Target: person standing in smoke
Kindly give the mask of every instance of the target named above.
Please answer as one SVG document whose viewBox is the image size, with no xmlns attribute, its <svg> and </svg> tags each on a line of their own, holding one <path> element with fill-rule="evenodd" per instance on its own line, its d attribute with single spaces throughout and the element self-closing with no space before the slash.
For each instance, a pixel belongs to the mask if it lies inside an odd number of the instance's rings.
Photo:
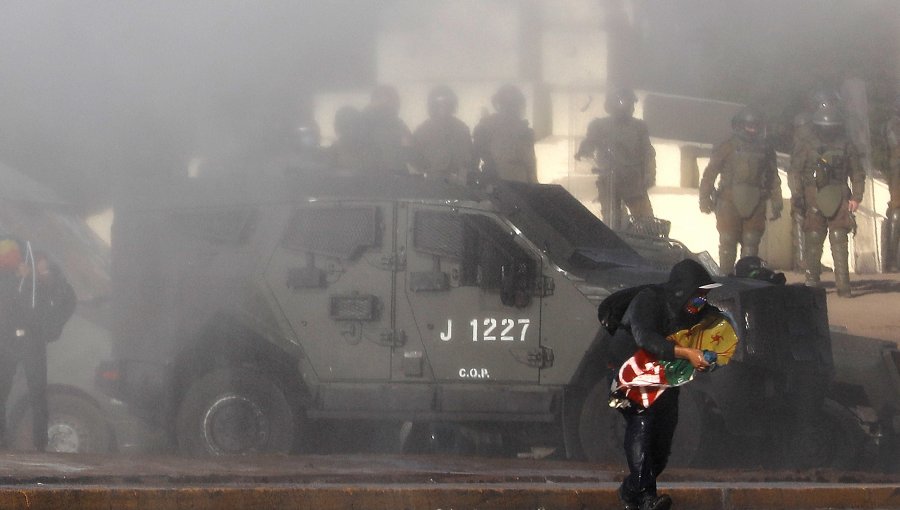
<svg viewBox="0 0 900 510">
<path fill-rule="evenodd" d="M 863 198 L 865 183 L 865 174 L 857 148 L 844 132 L 843 119 L 839 110 L 832 106 L 817 110 L 812 118 L 814 136 L 800 145 L 792 154 L 789 180 L 792 196 L 802 201 L 799 205 L 805 212 L 804 221 L 806 282 L 807 286 L 820 286 L 822 246 L 827 232 L 830 240 L 834 263 L 835 283 L 839 297 L 850 297 L 848 236 L 855 228 L 854 214 Z"/>
<path fill-rule="evenodd" d="M 667 338 L 672 334 L 691 328 L 716 309 L 706 304 L 706 296 L 710 289 L 722 285 L 714 283 L 708 272 L 696 261 L 686 259 L 673 266 L 667 283 L 649 286 L 639 291 L 630 302 L 622 318 L 621 326 L 627 334 L 613 336 L 614 345 L 610 352 L 624 353 L 619 365 L 642 348 L 661 361 L 687 360 L 697 371 L 704 371 L 711 366 L 700 349 L 680 346 Z M 649 407 L 629 406 L 619 408 L 626 421 L 624 446 L 629 472 L 619 488 L 619 496 L 626 510 L 666 510 L 672 505 L 670 496 L 657 494 L 656 480 L 666 467 L 671 450 L 678 417 L 679 387 L 667 388 Z"/>
<path fill-rule="evenodd" d="M 741 257 L 756 256 L 762 236 L 766 227 L 766 202 L 770 204 L 772 212 L 771 220 L 776 220 L 780 217 L 782 209 L 781 181 L 778 174 L 775 150 L 766 141 L 764 133 L 764 123 L 760 114 L 751 108 L 745 107 L 732 118 L 733 136 L 714 148 L 708 165 L 704 171 L 699 188 L 699 206 L 702 213 L 715 212 L 717 229 L 719 233 L 719 263 L 724 273 L 729 274 L 733 272 L 737 255 L 737 243 L 741 244 Z M 718 177 L 718 188 L 713 187 Z"/>
<path fill-rule="evenodd" d="M 468 176 L 475 168 L 472 142 L 469 129 L 465 124 L 455 116 L 458 104 L 458 97 L 448 86 L 437 86 L 429 93 L 428 102 L 429 119 L 422 123 L 413 134 L 414 154 L 415 152 L 414 166 L 418 171 L 430 177 L 438 178 L 465 185 Z"/>
<path fill-rule="evenodd" d="M 365 167 L 365 143 L 361 112 L 351 106 L 344 106 L 337 110 L 334 120 L 334 129 L 337 139 L 327 148 L 327 156 L 331 169 L 339 173 L 358 173 L 363 171 Z"/>
<path fill-rule="evenodd" d="M 504 85 L 498 89 L 492 98 L 492 104 L 496 112 L 483 118 L 473 130 L 473 142 L 476 160 L 481 162 L 481 169 L 484 181 L 509 180 L 530 183 L 537 183 L 536 160 L 534 145 L 534 133 L 524 118 L 526 103 L 526 98 L 519 88 L 512 85 Z"/>
<path fill-rule="evenodd" d="M 412 136 L 408 127 L 399 116 L 400 100 L 396 89 L 386 85 L 379 85 L 373 90 L 369 105 L 362 111 L 361 122 L 364 138 L 364 149 L 366 171 L 379 175 L 409 174 L 408 165 L 411 161 L 412 149 Z"/>
<path fill-rule="evenodd" d="M 597 176 L 597 189 L 603 221 L 614 230 L 623 228 L 622 213 L 622 204 L 628 207 L 628 211 L 633 218 L 653 218 L 653 210 L 647 190 L 656 185 L 656 151 L 650 143 L 650 134 L 644 121 L 634 118 L 634 103 L 638 101 L 632 90 L 623 88 L 607 94 L 604 106 L 609 116 L 592 120 L 587 129 L 587 134 L 575 154 L 576 160 L 589 159 L 594 165 L 594 172 Z"/>
<path fill-rule="evenodd" d="M 889 167 L 888 178 L 890 197 L 886 213 L 887 220 L 884 224 L 883 242 L 885 246 L 884 271 L 895 271 L 900 270 L 900 222 L 900 93 L 894 100 L 892 117 L 887 121 L 884 127 L 884 132 L 889 152 L 889 158 L 888 163 Z"/>
<path fill-rule="evenodd" d="M 5 418 L 6 401 L 12 386 L 17 366 L 21 364 L 26 378 L 28 396 L 33 416 L 32 439 L 36 451 L 45 451 L 48 440 L 47 366 L 47 343 L 59 339 L 64 326 L 74 311 L 76 300 L 74 291 L 56 265 L 50 263 L 45 255 L 33 251 L 30 243 L 23 243 L 8 237 L 0 241 L 0 354 L 0 409 L 5 411 L 0 421 L 4 443 L 8 444 L 9 439 L 6 435 Z"/>
<path fill-rule="evenodd" d="M 840 98 L 836 92 L 823 88 L 818 88 L 809 93 L 803 110 L 794 117 L 793 128 L 792 154 L 806 143 L 815 139 L 812 122 L 812 115 L 821 108 L 840 108 Z M 803 202 L 802 196 L 792 196 L 791 201 L 793 268 L 797 271 L 805 271 L 804 255 L 805 249 L 803 226 L 805 211 L 802 206 Z"/>
</svg>

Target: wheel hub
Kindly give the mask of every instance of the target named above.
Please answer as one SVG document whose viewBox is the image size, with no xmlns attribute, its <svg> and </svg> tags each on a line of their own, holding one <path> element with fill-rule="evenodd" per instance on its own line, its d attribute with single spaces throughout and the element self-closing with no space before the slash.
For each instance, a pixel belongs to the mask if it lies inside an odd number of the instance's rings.
<svg viewBox="0 0 900 510">
<path fill-rule="evenodd" d="M 79 432 L 70 424 L 63 422 L 55 422 L 48 425 L 48 440 L 47 449 L 48 451 L 64 453 L 76 453 L 80 451 L 81 442 Z"/>
<path fill-rule="evenodd" d="M 203 417 L 203 434 L 205 442 L 212 452 L 216 454 L 237 454 L 248 453 L 259 449 L 267 443 L 268 435 L 268 421 L 264 412 L 258 402 L 246 396 L 232 393 L 221 396 L 210 405 Z"/>
</svg>

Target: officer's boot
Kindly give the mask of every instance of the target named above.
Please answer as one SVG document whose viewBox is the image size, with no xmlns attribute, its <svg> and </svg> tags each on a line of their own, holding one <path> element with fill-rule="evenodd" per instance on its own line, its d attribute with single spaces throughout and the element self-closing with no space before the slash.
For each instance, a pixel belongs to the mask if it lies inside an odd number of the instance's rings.
<svg viewBox="0 0 900 510">
<path fill-rule="evenodd" d="M 723 274 L 728 275 L 733 273 L 737 252 L 738 235 L 728 232 L 720 232 L 719 255 L 719 264 Z"/>
<path fill-rule="evenodd" d="M 885 223 L 888 227 L 887 229 L 889 234 L 883 241 L 886 246 L 886 257 L 884 261 L 884 265 L 887 271 L 895 271 L 900 270 L 900 240 L 900 208 L 893 208 L 888 211 L 888 217 Z"/>
<path fill-rule="evenodd" d="M 804 261 L 806 280 L 805 285 L 812 287 L 817 287 L 820 285 L 821 261 L 825 236 L 825 231 L 808 231 L 804 233 Z"/>
<path fill-rule="evenodd" d="M 848 231 L 844 229 L 831 229 L 829 236 L 834 262 L 834 269 L 835 281 L 838 297 L 851 297 L 851 292 L 849 274 L 849 264 L 848 235 Z"/>
<path fill-rule="evenodd" d="M 805 269 L 805 260 L 804 255 L 806 243 L 805 238 L 805 234 L 803 230 L 803 226 L 804 214 L 792 214 L 792 228 L 793 268 L 795 272 L 803 272 Z"/>
<path fill-rule="evenodd" d="M 742 258 L 750 256 L 758 256 L 760 240 L 761 242 L 762 232 L 751 231 L 749 232 L 744 232 L 741 238 L 741 246 L 740 257 Z"/>
</svg>

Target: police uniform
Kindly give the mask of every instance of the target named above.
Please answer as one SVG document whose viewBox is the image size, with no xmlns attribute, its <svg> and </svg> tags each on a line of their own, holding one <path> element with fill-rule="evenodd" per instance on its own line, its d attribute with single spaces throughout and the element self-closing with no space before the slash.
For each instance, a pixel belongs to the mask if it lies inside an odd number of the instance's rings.
<svg viewBox="0 0 900 510">
<path fill-rule="evenodd" d="M 472 142 L 468 126 L 456 117 L 431 118 L 423 122 L 413 133 L 413 143 L 415 155 L 414 164 L 417 170 L 430 176 L 446 179 L 461 184 L 465 184 L 468 173 L 475 169 Z"/>
<path fill-rule="evenodd" d="M 701 206 L 714 206 L 720 240 L 719 249 L 720 265 L 725 273 L 732 273 L 735 264 L 737 243 L 741 243 L 741 257 L 758 255 L 758 247 L 766 226 L 766 200 L 770 202 L 774 213 L 779 215 L 782 207 L 781 184 L 777 169 L 777 163 L 774 149 L 762 140 L 744 140 L 735 134 L 728 140 L 715 147 L 701 180 L 700 187 Z M 719 181 L 715 204 L 710 203 L 717 177 Z"/>
<path fill-rule="evenodd" d="M 807 284 L 818 285 L 821 268 L 821 258 L 826 231 L 829 235 L 834 260 L 836 288 L 841 296 L 849 293 L 848 233 L 855 228 L 854 219 L 848 208 L 848 200 L 862 201 L 865 183 L 865 174 L 858 151 L 846 135 L 841 132 L 828 141 L 813 131 L 813 138 L 805 141 L 795 149 L 791 159 L 790 184 L 793 196 L 802 196 L 805 203 L 803 230 L 805 235 L 806 251 L 805 263 Z"/>
<path fill-rule="evenodd" d="M 576 159 L 593 158 L 594 170 L 598 175 L 597 184 L 603 218 L 613 228 L 617 230 L 620 226 L 618 216 L 623 201 L 633 218 L 653 218 L 652 207 L 647 190 L 655 185 L 656 173 L 655 151 L 651 144 L 647 127 L 643 121 L 629 116 L 624 118 L 607 117 L 594 119 L 588 126 L 586 137 L 581 143 L 576 154 Z"/>
<path fill-rule="evenodd" d="M 494 113 L 483 118 L 473 130 L 473 141 L 476 158 L 482 161 L 482 172 L 487 180 L 497 179 L 533 183 L 537 183 L 536 158 L 534 148 L 534 132 L 528 125 L 527 121 L 512 115 L 501 113 Z"/>
<path fill-rule="evenodd" d="M 793 259 L 792 263 L 793 267 L 796 271 L 801 271 L 805 270 L 804 256 L 805 248 L 805 238 L 803 230 L 803 225 L 805 214 L 804 209 L 795 205 L 803 200 L 792 200 L 791 216 L 792 222 L 792 249 Z M 794 127 L 792 147 L 792 154 L 807 142 L 814 139 L 815 135 L 812 129 L 811 116 L 809 112 L 801 112 L 795 116 L 793 123 Z"/>
<path fill-rule="evenodd" d="M 890 200 L 888 204 L 883 241 L 885 246 L 885 255 L 884 266 L 886 271 L 894 271 L 900 269 L 900 251 L 897 246 L 900 242 L 900 111 L 889 119 L 884 127 L 884 134 L 889 152 L 889 167 L 888 180 L 890 195 Z"/>
</svg>

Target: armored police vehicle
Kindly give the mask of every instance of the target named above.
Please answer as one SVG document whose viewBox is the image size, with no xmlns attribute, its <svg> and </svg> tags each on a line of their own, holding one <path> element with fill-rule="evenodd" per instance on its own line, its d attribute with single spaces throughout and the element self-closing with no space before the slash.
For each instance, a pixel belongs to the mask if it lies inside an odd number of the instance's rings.
<svg viewBox="0 0 900 510">
<path fill-rule="evenodd" d="M 559 186 L 500 183 L 488 189 L 465 188 L 414 176 L 375 178 L 338 176 L 293 176 L 280 180 L 186 180 L 158 190 L 144 190 L 116 210 L 112 242 L 115 337 L 111 361 L 104 366 L 109 391 L 147 421 L 168 432 L 178 450 L 203 455 L 298 451 L 310 448 L 316 421 L 382 420 L 386 422 L 460 423 L 497 430 L 514 449 L 552 445 L 569 455 L 617 462 L 621 443 L 617 414 L 606 406 L 609 369 L 595 307 L 614 290 L 667 278 Z M 823 290 L 734 279 L 710 297 L 733 318 L 742 341 L 731 366 L 692 383 L 684 395 L 674 462 L 715 462 L 714 453 L 740 459 L 762 449 L 794 455 L 794 446 L 812 423 L 846 424 L 830 417 L 824 403 L 833 364 Z M 829 452 L 814 462 L 840 460 Z M 747 452 L 731 456 L 726 446 Z"/>
</svg>

